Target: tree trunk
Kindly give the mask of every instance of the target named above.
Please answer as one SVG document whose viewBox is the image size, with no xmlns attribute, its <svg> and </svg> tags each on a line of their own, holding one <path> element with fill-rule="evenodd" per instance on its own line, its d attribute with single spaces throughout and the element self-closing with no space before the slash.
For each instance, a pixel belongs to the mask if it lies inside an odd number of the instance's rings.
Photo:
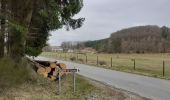
<svg viewBox="0 0 170 100">
<path fill-rule="evenodd" d="M 5 19 L 6 5 L 6 0 L 2 0 L 0 1 L 1 5 L 1 10 L 0 10 L 3 16 L 1 16 L 1 24 L 0 22 L 1 26 L 0 37 L 0 57 L 1 59 L 4 55 L 4 44 L 5 46 L 4 42 L 5 28 L 6 19 Z"/>
<path fill-rule="evenodd" d="M 23 26 L 21 27 L 25 27 L 27 29 L 29 28 L 29 25 L 31 21 L 32 15 L 34 8 L 34 3 L 38 0 L 25 0 L 21 2 L 23 3 L 17 3 L 21 0 L 11 0 L 10 5 L 11 16 L 13 20 L 14 20 L 18 23 L 13 23 L 15 24 L 19 24 Z M 25 53 L 25 49 L 26 39 L 25 34 L 27 34 L 29 33 L 26 33 L 27 31 L 26 32 L 22 33 L 18 33 L 13 26 L 11 31 L 10 29 L 8 43 L 8 52 L 10 56 L 11 57 L 16 59 L 17 57 L 18 61 L 21 57 L 23 57 Z"/>
</svg>

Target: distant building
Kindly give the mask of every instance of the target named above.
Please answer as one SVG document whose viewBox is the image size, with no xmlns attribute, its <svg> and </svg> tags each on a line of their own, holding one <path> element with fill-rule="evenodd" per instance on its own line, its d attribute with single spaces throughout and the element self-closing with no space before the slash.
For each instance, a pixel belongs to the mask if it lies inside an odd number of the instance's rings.
<svg viewBox="0 0 170 100">
<path fill-rule="evenodd" d="M 59 46 L 51 46 L 51 51 L 54 52 L 63 52 L 63 48 L 62 48 Z"/>
<path fill-rule="evenodd" d="M 69 53 L 73 53 L 75 51 L 72 49 L 68 49 L 67 53 L 68 52 Z"/>
<path fill-rule="evenodd" d="M 47 46 L 43 48 L 43 51 L 48 52 L 63 52 L 63 49 L 59 46 Z"/>
</svg>

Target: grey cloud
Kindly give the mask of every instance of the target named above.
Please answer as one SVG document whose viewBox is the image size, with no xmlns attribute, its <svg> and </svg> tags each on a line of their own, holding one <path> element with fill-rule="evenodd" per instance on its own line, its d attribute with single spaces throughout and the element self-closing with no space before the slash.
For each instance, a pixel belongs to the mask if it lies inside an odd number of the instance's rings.
<svg viewBox="0 0 170 100">
<path fill-rule="evenodd" d="M 64 29 L 58 30 L 51 32 L 52 36 L 49 39 L 49 43 L 52 45 L 59 45 L 63 41 L 77 41 L 83 40 L 81 41 L 88 40 L 94 40 L 108 37 L 110 33 L 121 29 L 138 25 L 146 25 L 148 24 L 153 25 L 157 25 L 161 26 L 163 25 L 170 26 L 170 16 L 169 12 L 170 6 L 169 7 L 170 1 L 170 0 L 84 0 L 84 7 L 81 12 L 77 15 L 74 17 L 83 17 L 87 18 L 82 28 L 76 30 L 66 31 Z"/>
</svg>

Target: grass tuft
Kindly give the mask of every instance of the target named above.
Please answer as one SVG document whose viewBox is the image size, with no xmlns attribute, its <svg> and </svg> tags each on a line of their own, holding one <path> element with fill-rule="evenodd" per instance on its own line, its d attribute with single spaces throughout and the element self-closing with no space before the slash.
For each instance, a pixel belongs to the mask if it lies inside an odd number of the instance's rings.
<svg viewBox="0 0 170 100">
<path fill-rule="evenodd" d="M 31 71 L 32 69 L 28 63 L 27 60 L 23 59 L 19 62 L 16 62 L 10 58 L 7 57 L 5 58 L 0 59 L 0 87 L 11 87 L 19 85 L 26 82 L 31 82 L 35 81 L 35 78 Z"/>
</svg>

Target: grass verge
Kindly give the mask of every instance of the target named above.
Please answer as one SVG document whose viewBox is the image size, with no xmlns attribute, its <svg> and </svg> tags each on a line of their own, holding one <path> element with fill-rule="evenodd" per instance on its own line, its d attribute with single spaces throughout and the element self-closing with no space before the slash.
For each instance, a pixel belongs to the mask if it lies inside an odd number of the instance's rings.
<svg viewBox="0 0 170 100">
<path fill-rule="evenodd" d="M 76 82 L 76 91 L 77 92 L 73 93 L 73 86 L 72 88 L 73 83 L 73 79 L 72 75 L 68 74 L 67 76 L 63 77 L 61 81 L 62 83 L 62 90 L 60 94 L 61 95 L 57 95 L 57 82 L 53 81 L 50 81 L 36 74 L 36 73 L 32 68 L 32 67 L 27 61 L 23 59 L 21 62 L 17 63 L 12 60 L 13 59 L 7 58 L 5 58 L 0 60 L 0 100 L 127 100 L 129 99 L 134 100 L 138 99 L 139 100 L 145 100 L 145 98 L 140 97 L 129 94 L 116 89 L 112 89 L 108 86 L 99 84 L 98 82 L 92 81 L 81 76 L 77 75 Z"/>
</svg>

